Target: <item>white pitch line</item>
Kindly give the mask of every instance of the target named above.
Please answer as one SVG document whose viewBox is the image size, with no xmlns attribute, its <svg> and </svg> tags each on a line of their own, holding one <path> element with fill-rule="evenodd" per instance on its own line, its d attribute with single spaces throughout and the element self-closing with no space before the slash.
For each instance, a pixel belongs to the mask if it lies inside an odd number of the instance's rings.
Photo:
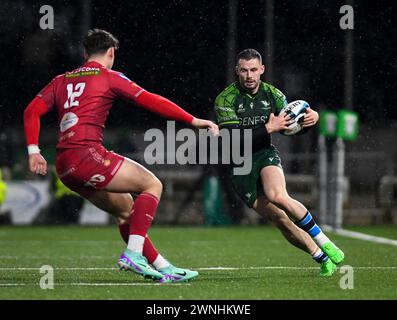
<svg viewBox="0 0 397 320">
<path fill-rule="evenodd" d="M 164 284 L 160 283 L 57 283 L 53 285 L 56 286 L 161 286 Z M 39 284 L 35 283 L 0 283 L 0 287 L 8 287 L 27 286 L 36 286 Z M 188 283 L 173 283 L 172 286 L 189 286 L 192 284 Z"/>
<path fill-rule="evenodd" d="M 197 268 L 191 267 L 195 270 L 208 271 L 225 271 L 248 270 L 278 270 L 276 269 L 285 270 L 307 270 L 309 269 L 316 270 L 320 267 L 307 267 L 273 266 L 265 266 L 261 267 L 201 267 Z M 61 267 L 59 268 L 54 268 L 54 270 L 73 271 L 114 271 L 119 270 L 118 268 L 108 267 L 89 267 L 85 268 L 71 267 Z M 33 271 L 40 270 L 40 268 L 34 267 L 0 267 L 0 271 Z M 397 269 L 397 266 L 351 266 L 355 269 L 369 270 L 373 269 L 376 270 L 376 269 L 380 270 Z"/>
<path fill-rule="evenodd" d="M 62 240 L 52 239 L 52 244 L 60 245 L 61 244 L 72 244 L 77 245 L 81 244 L 86 245 L 98 245 L 98 243 L 111 244 L 122 244 L 121 240 Z M 48 244 L 48 240 L 42 240 L 24 239 L 23 241 L 24 241 L 29 245 L 35 245 Z M 0 243 L 3 244 L 17 244 L 21 242 L 22 240 L 21 239 L 15 240 L 8 240 L 0 239 Z"/>
<path fill-rule="evenodd" d="M 83 271 L 88 270 L 86 271 L 106 270 L 119 270 L 119 268 L 109 267 L 89 267 L 85 268 L 79 267 L 58 267 L 60 268 L 55 267 L 54 270 L 58 270 L 75 271 Z M 0 266 L 0 271 L 2 270 L 6 270 L 10 271 L 15 270 L 22 271 L 26 271 L 39 270 L 42 268 L 34 267 L 7 267 L 1 268 Z"/>
<path fill-rule="evenodd" d="M 348 230 L 344 229 L 334 229 L 333 227 L 326 225 L 322 226 L 323 230 L 328 232 L 329 231 L 334 233 L 338 235 L 349 237 L 361 240 L 368 241 L 376 243 L 385 244 L 396 246 L 397 246 L 397 240 L 382 237 L 370 235 L 363 233 Z"/>
<path fill-rule="evenodd" d="M 316 270 L 320 267 L 298 267 L 276 266 L 268 266 L 266 267 L 244 267 L 240 268 L 230 267 L 211 267 L 197 268 L 193 268 L 191 269 L 200 270 L 208 270 L 212 271 L 223 270 L 268 270 L 266 269 L 273 270 L 277 269 L 298 270 L 304 270 L 311 269 Z M 361 266 L 355 267 L 357 266 L 351 266 L 355 269 L 397 269 L 397 266 Z"/>
<path fill-rule="evenodd" d="M 81 259 L 109 259 L 109 256 L 82 256 L 80 257 L 66 257 L 68 258 L 63 257 L 62 259 L 65 260 L 75 260 L 76 258 Z M 15 260 L 22 259 L 26 259 L 26 256 L 19 256 L 3 255 L 5 256 L 0 256 L 0 260 L 3 259 Z M 53 256 L 52 256 L 46 255 L 48 256 L 29 256 L 29 259 L 53 259 Z M 117 259 L 117 255 L 113 258 Z"/>
</svg>

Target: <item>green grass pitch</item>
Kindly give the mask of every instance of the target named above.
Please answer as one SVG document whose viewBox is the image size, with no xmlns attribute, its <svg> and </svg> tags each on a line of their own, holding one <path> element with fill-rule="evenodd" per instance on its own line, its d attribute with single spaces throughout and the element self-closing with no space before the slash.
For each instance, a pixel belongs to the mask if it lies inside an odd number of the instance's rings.
<svg viewBox="0 0 397 320">
<path fill-rule="evenodd" d="M 152 239 L 164 256 L 176 265 L 199 270 L 200 276 L 192 282 L 177 284 L 158 284 L 129 272 L 120 272 L 114 263 L 125 246 L 119 237 L 117 227 L 0 227 L 0 300 L 11 299 L 214 299 L 397 299 L 397 250 L 395 246 L 374 243 L 328 234 L 344 251 L 347 257 L 343 264 L 354 266 L 354 288 L 342 290 L 339 284 L 344 275 L 338 271 L 330 278 L 319 278 L 319 268 L 309 255 L 289 245 L 276 228 L 268 227 L 241 227 L 219 228 L 189 227 L 153 227 L 150 232 Z M 41 274 L 39 268 L 47 264 L 54 268 L 54 290 L 42 290 L 39 285 Z M 397 238 L 397 227 L 374 227 L 363 230 L 372 234 Z"/>
</svg>

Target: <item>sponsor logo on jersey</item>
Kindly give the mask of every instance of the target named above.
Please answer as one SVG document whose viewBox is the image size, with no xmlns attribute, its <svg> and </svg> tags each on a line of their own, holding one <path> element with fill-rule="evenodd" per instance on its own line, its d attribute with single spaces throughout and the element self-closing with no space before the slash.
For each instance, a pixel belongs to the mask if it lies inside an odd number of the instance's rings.
<svg viewBox="0 0 397 320">
<path fill-rule="evenodd" d="M 245 117 L 241 119 L 241 124 L 244 126 L 254 126 L 258 124 L 259 123 L 265 123 L 267 120 L 267 116 L 253 116 L 251 117 Z"/>
<path fill-rule="evenodd" d="M 103 164 L 105 160 L 102 155 L 99 154 L 94 147 L 90 147 L 89 149 L 89 153 L 90 152 L 93 159 L 94 160 L 99 163 L 102 164 Z"/>
<path fill-rule="evenodd" d="M 84 76 L 89 76 L 98 75 L 100 74 L 100 70 L 99 68 L 87 67 L 81 67 L 77 69 L 70 72 L 67 72 L 65 75 L 66 78 L 72 78 Z"/>
<path fill-rule="evenodd" d="M 267 101 L 261 101 L 261 103 L 262 103 L 264 107 L 261 108 L 265 110 L 271 109 L 270 108 L 270 103 Z"/>
<path fill-rule="evenodd" d="M 242 103 L 240 104 L 239 104 L 237 112 L 240 113 L 247 111 L 246 110 L 243 105 Z"/>
<path fill-rule="evenodd" d="M 75 113 L 71 112 L 66 112 L 68 113 L 65 113 L 60 122 L 60 130 L 62 133 L 69 129 L 77 124 L 79 119 L 77 115 Z"/>
</svg>

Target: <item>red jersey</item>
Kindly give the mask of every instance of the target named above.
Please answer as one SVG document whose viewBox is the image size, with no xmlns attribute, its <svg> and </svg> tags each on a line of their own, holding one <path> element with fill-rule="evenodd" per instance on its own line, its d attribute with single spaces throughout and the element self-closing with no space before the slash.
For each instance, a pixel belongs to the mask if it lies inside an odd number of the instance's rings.
<svg viewBox="0 0 397 320">
<path fill-rule="evenodd" d="M 56 77 L 44 88 L 38 94 L 25 111 L 25 132 L 28 145 L 38 145 L 39 121 L 40 115 L 50 110 L 54 105 L 57 109 L 60 133 L 57 149 L 82 147 L 103 142 L 103 131 L 108 114 L 114 100 L 120 98 L 131 101 L 138 105 L 172 119 L 191 123 L 193 119 L 191 115 L 169 100 L 158 95 L 148 92 L 126 77 L 123 73 L 109 70 L 95 61 L 91 61 L 76 69 Z"/>
<path fill-rule="evenodd" d="M 41 90 L 37 96 L 43 99 L 49 109 L 56 105 L 58 116 L 58 120 L 60 132 L 57 148 L 67 148 L 79 146 L 83 146 L 94 143 L 102 143 L 103 139 L 103 131 L 109 111 L 115 98 L 119 97 L 134 101 L 144 90 L 121 73 L 109 70 L 93 60 L 74 70 L 58 76 L 53 79 L 45 88 Z"/>
</svg>

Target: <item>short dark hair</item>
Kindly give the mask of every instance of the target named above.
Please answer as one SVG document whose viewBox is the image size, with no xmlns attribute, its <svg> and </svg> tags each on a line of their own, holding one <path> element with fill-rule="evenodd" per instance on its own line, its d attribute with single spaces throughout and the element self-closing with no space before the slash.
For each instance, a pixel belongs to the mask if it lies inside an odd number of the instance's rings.
<svg viewBox="0 0 397 320">
<path fill-rule="evenodd" d="M 108 49 L 113 47 L 118 50 L 119 46 L 119 42 L 117 38 L 110 33 L 104 30 L 95 28 L 88 31 L 88 32 L 83 41 L 84 48 L 87 55 L 90 56 L 96 54 L 104 54 Z"/>
<path fill-rule="evenodd" d="M 260 53 L 256 50 L 251 48 L 249 48 L 241 51 L 237 56 L 236 65 L 237 65 L 239 60 L 241 59 L 246 60 L 257 59 L 261 62 L 262 62 L 262 58 Z"/>
</svg>

